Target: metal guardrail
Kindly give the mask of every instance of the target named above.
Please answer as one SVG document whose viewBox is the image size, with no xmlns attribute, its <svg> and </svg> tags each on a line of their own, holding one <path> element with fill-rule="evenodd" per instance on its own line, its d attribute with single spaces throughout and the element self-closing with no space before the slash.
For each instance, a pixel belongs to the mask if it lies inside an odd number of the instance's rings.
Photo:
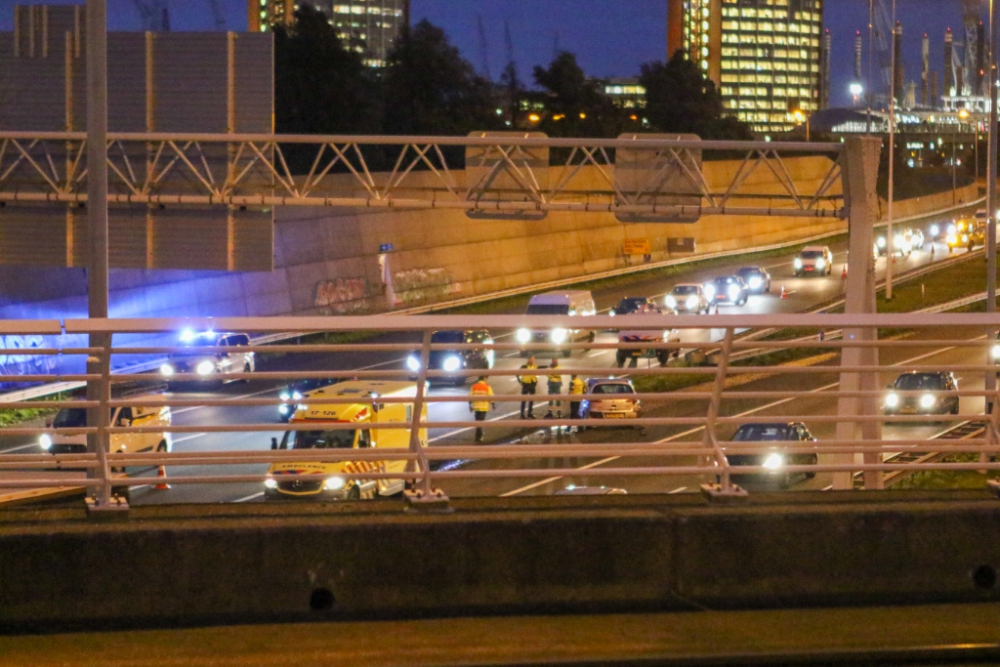
<svg viewBox="0 0 1000 667">
<path fill-rule="evenodd" d="M 722 329 L 726 336 L 714 367 L 658 366 L 628 369 L 633 382 L 660 381 L 630 397 L 641 401 L 641 409 L 615 420 L 594 418 L 598 410 L 613 411 L 604 392 L 536 394 L 537 401 L 586 402 L 590 412 L 545 420 L 543 431 L 551 435 L 569 428 L 636 427 L 637 437 L 622 438 L 618 431 L 600 432 L 600 442 L 561 441 L 547 444 L 511 444 L 504 439 L 487 447 L 461 443 L 460 435 L 482 426 L 487 432 L 536 431 L 541 423 L 532 419 L 471 420 L 466 413 L 469 395 L 429 391 L 428 381 L 485 375 L 499 388 L 491 401 L 505 406 L 526 399 L 510 386 L 510 378 L 526 373 L 504 357 L 493 369 L 428 370 L 431 352 L 552 350 L 552 343 L 432 344 L 432 330 L 488 328 L 494 332 L 519 329 L 603 331 L 623 324 L 620 317 L 452 316 L 298 318 L 235 318 L 212 320 L 214 326 L 265 334 L 278 331 L 394 331 L 420 336 L 421 342 L 318 344 L 256 346 L 253 351 L 315 355 L 412 353 L 421 359 L 420 371 L 347 368 L 231 374 L 228 378 L 275 384 L 303 378 L 415 379 L 412 398 L 380 398 L 378 403 L 412 403 L 411 422 L 377 426 L 407 431 L 409 446 L 401 449 L 267 450 L 119 453 L 108 445 L 113 437 L 163 431 L 163 427 L 109 424 L 112 407 L 278 407 L 278 397 L 187 396 L 161 395 L 138 398 L 111 398 L 114 384 L 161 381 L 151 374 L 82 374 L 72 377 L 20 376 L 40 381 L 80 380 L 100 383 L 101 401 L 22 402 L 21 407 L 64 406 L 97 409 L 96 425 L 63 429 L 19 427 L 0 429 L 0 435 L 88 434 L 105 443 L 103 452 L 80 454 L 0 454 L 0 470 L 21 470 L 19 478 L 0 477 L 0 488 L 66 487 L 66 479 L 47 472 L 53 468 L 86 469 L 91 477 L 79 481 L 96 495 L 99 507 L 113 507 L 112 488 L 149 484 L 149 477 L 121 477 L 111 471 L 132 466 L 196 466 L 195 470 L 166 478 L 170 484 L 264 483 L 267 473 L 225 474 L 225 466 L 298 462 L 406 462 L 406 472 L 339 471 L 341 484 L 406 478 L 413 499 L 440 502 L 449 486 L 500 480 L 601 479 L 626 481 L 651 477 L 695 479 L 713 494 L 743 495 L 733 477 L 772 479 L 808 474 L 831 476 L 836 488 L 850 488 L 851 473 L 860 471 L 877 477 L 900 470 L 1000 470 L 1000 464 L 989 460 L 1000 453 L 996 411 L 989 415 L 983 436 L 954 442 L 934 442 L 920 435 L 884 440 L 874 429 L 906 423 L 984 419 L 969 409 L 985 400 L 1000 406 L 996 394 L 973 388 L 933 392 L 941 406 L 957 398 L 963 407 L 957 414 L 882 414 L 879 405 L 887 393 L 879 376 L 909 370 L 954 372 L 973 377 L 997 372 L 990 353 L 996 318 L 979 315 L 795 315 L 629 316 L 629 330 L 677 328 L 695 335 L 703 329 Z M 877 349 L 886 354 L 922 353 L 890 365 L 735 365 L 734 356 L 747 347 L 785 349 L 807 356 L 853 349 Z M 867 435 L 787 442 L 731 442 L 725 438 L 740 424 L 803 422 L 815 429 L 861 427 Z M 646 349 L 678 351 L 692 342 L 626 343 L 600 340 L 561 344 L 563 351 L 593 350 L 561 372 L 589 378 L 608 378 L 609 368 L 591 361 L 601 350 Z M 247 423 L 241 418 L 235 423 L 196 423 L 169 427 L 172 433 L 256 433 L 317 430 L 370 430 L 372 424 L 303 424 Z M 68 333 L 153 333 L 177 330 L 180 320 L 69 320 L 64 326 Z M 844 329 L 853 334 L 842 340 L 735 341 L 736 328 Z M 970 456 L 969 461 L 896 464 L 883 459 L 903 447 Z M 104 358 L 118 354 L 167 353 L 176 348 L 111 347 L 46 350 L 46 354 L 83 354 Z M 857 333 L 880 328 L 909 329 L 926 338 L 867 341 Z M 417 435 L 424 427 L 449 431 L 452 443 L 423 443 Z M 852 376 L 871 380 L 859 389 L 844 389 L 834 380 Z M 311 406 L 356 403 L 357 398 L 309 398 Z M 290 475 L 300 481 L 324 481 L 331 473 Z M 433 462 L 458 460 L 478 464 L 438 468 Z M 205 380 L 196 374 L 176 374 L 172 381 Z M 927 391 L 896 391 L 901 402 Z M 934 357 L 958 350 L 960 361 Z M 575 457 L 590 463 L 576 467 L 564 463 Z M 642 435 L 653 428 L 661 438 Z M 737 463 L 735 455 L 755 457 Z M 226 352 L 209 346 L 206 353 Z"/>
<path fill-rule="evenodd" d="M 550 281 L 432 304 L 391 311 L 386 315 L 409 315 L 426 314 L 453 308 L 578 284 L 585 282 L 645 272 L 673 266 L 679 266 L 717 259 L 742 256 L 751 253 L 765 252 L 793 247 L 828 238 L 831 234 L 820 234 L 791 241 L 745 249 L 730 250 L 672 259 L 646 264 L 628 266 L 578 277 Z M 0 401 L 23 401 L 71 391 L 84 387 L 84 382 L 68 382 L 57 385 L 49 384 L 8 392 L 0 393 Z M 896 276 L 894 282 L 901 283 L 969 258 L 963 255 L 942 260 Z M 985 200 L 981 198 L 967 203 L 897 220 L 898 225 L 976 206 Z M 252 338 L 254 345 L 260 345 L 296 339 L 302 336 L 303 332 L 280 332 Z M 156 369 L 164 362 L 162 357 L 153 360 L 116 369 L 114 373 L 139 373 Z M 843 304 L 843 299 L 838 299 L 810 312 L 822 312 Z M 765 336 L 774 331 L 760 330 L 742 339 L 751 340 Z M 942 312 L 942 310 L 925 309 L 918 312 Z M 976 300 L 957 304 L 951 307 L 956 308 Z M 888 223 L 880 222 L 875 227 L 883 226 Z M 984 294 L 976 301 L 986 299 Z M 979 250 L 974 254 L 981 254 L 985 251 Z M 884 285 L 884 281 L 879 281 L 878 286 Z"/>
</svg>

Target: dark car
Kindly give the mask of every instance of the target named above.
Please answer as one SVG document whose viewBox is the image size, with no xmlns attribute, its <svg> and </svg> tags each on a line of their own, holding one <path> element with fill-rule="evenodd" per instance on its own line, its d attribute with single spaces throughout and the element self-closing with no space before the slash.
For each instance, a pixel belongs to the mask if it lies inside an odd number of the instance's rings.
<svg viewBox="0 0 1000 667">
<path fill-rule="evenodd" d="M 705 292 L 710 302 L 715 303 L 727 302 L 736 305 L 745 305 L 749 296 L 749 291 L 746 284 L 739 277 L 735 276 L 719 276 L 704 286 Z"/>
<path fill-rule="evenodd" d="M 475 349 L 445 349 L 431 349 L 429 357 L 429 370 L 441 370 L 450 373 L 465 369 L 492 369 L 494 362 L 494 351 L 481 348 Z M 461 344 L 490 345 L 493 341 L 487 329 L 477 330 L 445 330 L 433 332 L 431 338 L 431 344 Z M 419 354 L 411 354 L 406 361 L 407 369 L 414 373 L 420 370 L 421 363 Z M 434 378 L 453 382 L 458 386 L 464 385 L 469 376 L 459 376 L 452 378 Z"/>
<path fill-rule="evenodd" d="M 899 376 L 893 384 L 889 385 L 890 393 L 886 396 L 883 407 L 884 413 L 888 415 L 953 414 L 959 414 L 959 396 L 945 394 L 957 391 L 957 381 L 951 372 L 909 372 Z"/>
<path fill-rule="evenodd" d="M 771 292 L 771 276 L 764 268 L 758 267 L 743 267 L 738 270 L 736 275 L 747 285 L 749 292 L 757 294 Z"/>
<path fill-rule="evenodd" d="M 623 297 L 616 306 L 609 311 L 609 315 L 623 315 L 635 313 L 659 313 L 660 310 L 652 298 L 645 297 Z"/>
<path fill-rule="evenodd" d="M 337 383 L 344 379 L 339 378 L 335 379 L 327 378 L 310 378 L 296 381 L 280 390 L 279 397 L 284 401 L 300 401 L 308 392 Z M 279 419 L 285 422 L 289 421 L 301 404 L 299 403 L 283 403 L 278 406 Z"/>
<path fill-rule="evenodd" d="M 726 454 L 726 460 L 732 466 L 762 466 L 768 469 L 766 473 L 751 475 L 733 475 L 734 479 L 741 477 L 749 477 L 773 479 L 783 488 L 789 486 L 793 477 L 798 474 L 803 474 L 806 479 L 814 477 L 816 473 L 791 473 L 784 469 L 789 465 L 817 465 L 818 457 L 815 452 L 805 453 L 791 453 L 776 451 L 764 451 L 759 453 L 742 453 Z M 817 441 L 802 422 L 789 422 L 787 423 L 765 423 L 740 425 L 731 442 L 813 442 Z"/>
</svg>

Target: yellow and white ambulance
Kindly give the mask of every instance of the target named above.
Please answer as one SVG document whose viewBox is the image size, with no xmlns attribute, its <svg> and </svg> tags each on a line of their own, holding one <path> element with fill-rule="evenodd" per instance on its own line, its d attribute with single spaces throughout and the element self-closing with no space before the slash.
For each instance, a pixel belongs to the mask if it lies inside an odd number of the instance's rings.
<svg viewBox="0 0 1000 667">
<path fill-rule="evenodd" d="M 406 460 L 310 462 L 307 450 L 348 449 L 380 449 L 400 451 L 409 448 L 415 396 L 417 385 L 411 381 L 344 381 L 306 393 L 289 423 L 304 428 L 286 432 L 280 444 L 272 443 L 273 448 L 303 450 L 302 462 L 271 464 L 265 484 L 265 498 L 358 499 L 393 495 L 404 491 L 406 479 L 345 479 L 343 475 L 370 472 L 406 472 Z M 324 398 L 354 398 L 352 403 L 322 404 Z M 323 474 L 323 479 L 300 480 L 292 476 L 303 474 Z M 426 427 L 418 430 L 420 446 L 427 446 Z M 351 424 L 356 427 L 325 430 L 321 428 L 324 424 L 337 425 Z M 383 402 L 387 398 L 410 398 L 411 402 Z M 427 414 L 424 404 L 420 421 L 426 424 Z"/>
</svg>

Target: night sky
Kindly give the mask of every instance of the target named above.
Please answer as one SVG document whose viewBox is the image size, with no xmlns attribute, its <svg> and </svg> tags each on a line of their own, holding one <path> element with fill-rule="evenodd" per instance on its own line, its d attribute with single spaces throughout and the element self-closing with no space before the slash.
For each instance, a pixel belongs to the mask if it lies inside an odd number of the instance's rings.
<svg viewBox="0 0 1000 667">
<path fill-rule="evenodd" d="M 666 0 L 411 0 L 413 20 L 427 19 L 445 29 L 453 42 L 479 71 L 485 69 L 478 22 L 481 16 L 490 72 L 496 79 L 507 59 L 504 32 L 504 21 L 509 25 L 514 56 L 523 80 L 530 83 L 532 66 L 550 62 L 555 48 L 574 52 L 587 74 L 601 77 L 637 75 L 641 63 L 665 58 L 665 30 Z M 926 30 L 931 36 L 931 66 L 941 70 L 944 27 L 953 26 L 959 42 L 961 14 L 959 0 L 898 0 L 898 15 L 903 21 L 907 81 L 920 79 L 920 37 Z M 826 0 L 826 26 L 834 33 L 832 105 L 848 104 L 847 88 L 853 70 L 853 36 L 856 29 L 867 33 L 867 0 Z M 209 0 L 168 0 L 173 30 L 212 30 L 213 22 Z M 109 26 L 112 30 L 136 30 L 141 24 L 134 0 L 108 0 Z M 230 30 L 246 30 L 246 3 L 240 0 L 218 0 Z M 16 4 L 45 4 L 28 0 L 0 0 L 0 30 L 12 30 L 12 7 Z M 888 10 L 892 0 L 884 0 Z"/>
</svg>

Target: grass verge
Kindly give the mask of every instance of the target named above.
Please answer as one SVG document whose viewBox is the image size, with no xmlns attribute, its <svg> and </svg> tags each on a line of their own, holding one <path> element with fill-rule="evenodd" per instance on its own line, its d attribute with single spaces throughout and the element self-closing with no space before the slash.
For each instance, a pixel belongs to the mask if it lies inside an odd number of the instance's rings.
<svg viewBox="0 0 1000 667">
<path fill-rule="evenodd" d="M 0 427 L 7 427 L 23 423 L 37 418 L 53 416 L 58 412 L 58 408 L 17 408 L 0 410 Z M 61 401 L 67 399 L 67 394 L 60 393 L 52 396 L 42 397 L 36 400 L 47 401 Z"/>
<path fill-rule="evenodd" d="M 917 489 L 926 490 L 981 489 L 985 487 L 988 479 L 1000 479 L 1000 472 L 991 470 L 989 474 L 984 474 L 974 471 L 950 471 L 932 470 L 916 472 L 901 478 L 888 487 L 893 490 L 912 490 Z M 943 462 L 952 463 L 969 463 L 978 461 L 978 454 L 964 453 L 944 457 Z"/>
</svg>

